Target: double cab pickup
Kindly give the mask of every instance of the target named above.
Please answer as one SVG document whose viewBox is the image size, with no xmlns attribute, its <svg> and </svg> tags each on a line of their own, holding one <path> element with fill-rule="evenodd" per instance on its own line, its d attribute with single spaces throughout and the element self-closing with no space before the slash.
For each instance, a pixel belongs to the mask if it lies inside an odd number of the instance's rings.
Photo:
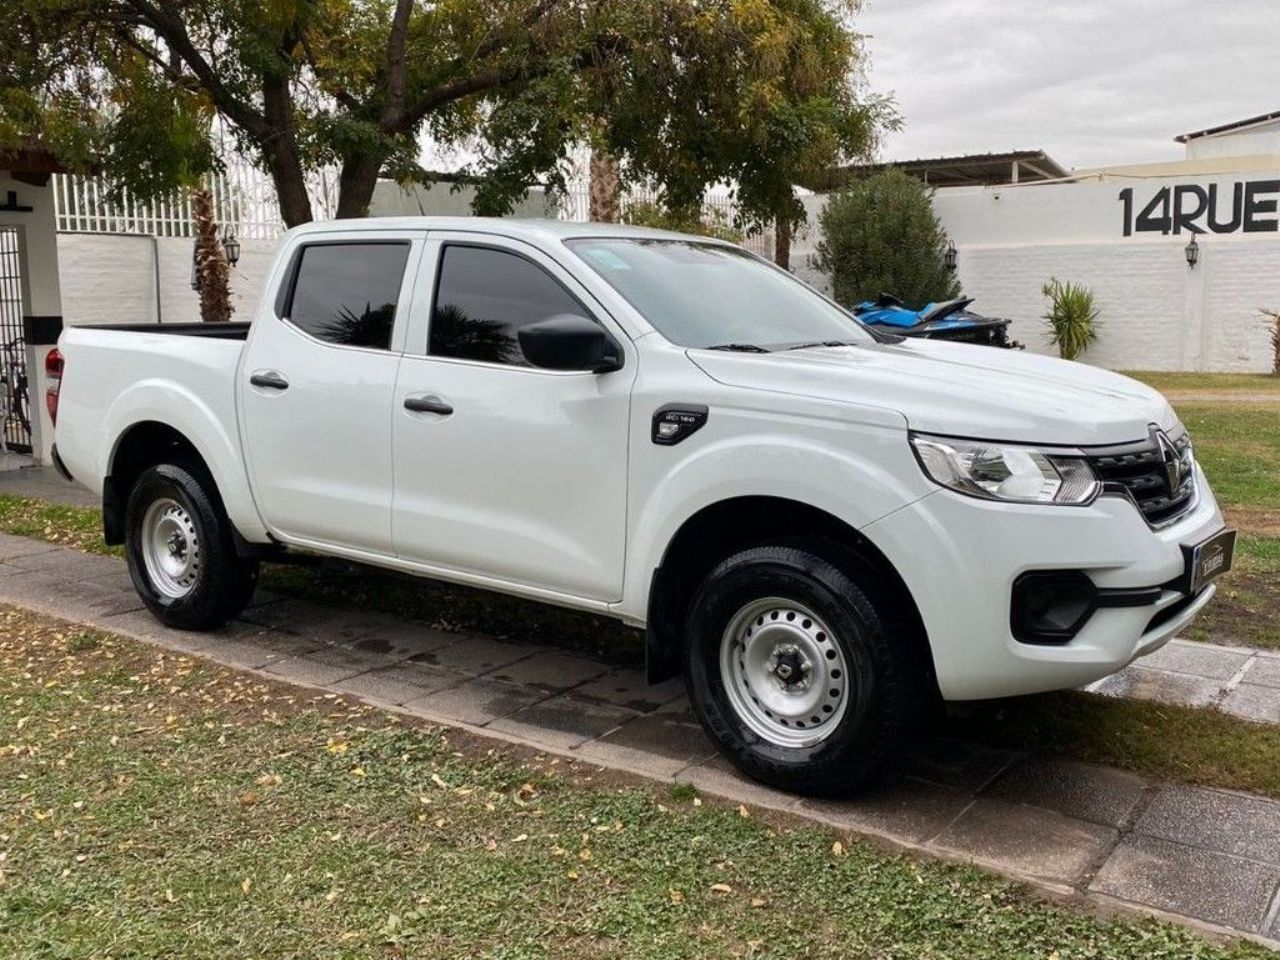
<svg viewBox="0 0 1280 960">
<path fill-rule="evenodd" d="M 251 600 L 260 563 L 316 553 L 612 616 L 644 629 L 652 680 L 683 673 L 694 709 L 712 738 L 744 771 L 765 782 L 808 793 L 843 793 L 872 777 L 928 704 L 1008 696 L 1084 684 L 1110 674 L 1185 628 L 1210 599 L 1234 545 L 1181 422 L 1159 393 L 1121 375 L 1040 355 L 880 334 L 783 270 L 727 242 L 613 225 L 405 217 L 310 224 L 285 235 L 250 324 L 70 327 L 61 337 L 62 372 L 48 399 L 56 414 L 56 457 L 64 472 L 101 495 L 107 542 L 125 545 L 131 577 L 148 608 L 166 625 L 200 631 L 228 621 Z"/>
</svg>

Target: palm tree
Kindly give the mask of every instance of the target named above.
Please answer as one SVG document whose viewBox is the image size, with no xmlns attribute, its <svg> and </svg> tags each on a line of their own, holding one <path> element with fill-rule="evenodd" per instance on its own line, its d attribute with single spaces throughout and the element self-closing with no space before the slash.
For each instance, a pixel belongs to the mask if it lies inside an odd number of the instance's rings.
<svg viewBox="0 0 1280 960">
<path fill-rule="evenodd" d="M 603 148 L 596 147 L 592 149 L 590 160 L 589 219 L 593 222 L 602 222 L 615 223 L 621 220 L 621 173 L 618 159 Z"/>
<path fill-rule="evenodd" d="M 228 322 L 234 310 L 230 297 L 229 284 L 229 269 L 219 237 L 214 212 L 213 195 L 206 185 L 193 189 L 193 210 L 197 234 L 195 249 L 195 277 L 200 299 L 200 311 L 202 322 Z"/>
<path fill-rule="evenodd" d="M 1280 377 L 1280 311 L 1270 310 L 1264 308 L 1260 311 L 1272 321 L 1273 369 L 1272 374 Z"/>
</svg>

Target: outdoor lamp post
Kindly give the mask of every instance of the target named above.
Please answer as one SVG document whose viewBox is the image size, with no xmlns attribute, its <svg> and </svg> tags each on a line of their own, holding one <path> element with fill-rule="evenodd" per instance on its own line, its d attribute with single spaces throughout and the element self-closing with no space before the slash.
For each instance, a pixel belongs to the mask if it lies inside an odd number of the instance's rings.
<svg viewBox="0 0 1280 960">
<path fill-rule="evenodd" d="M 224 234 L 222 243 L 228 264 L 232 267 L 235 267 L 240 257 L 240 243 L 236 237 L 234 230 L 228 227 Z"/>
<path fill-rule="evenodd" d="M 1194 269 L 1198 261 L 1200 249 L 1194 234 L 1184 250 L 1185 258 L 1189 268 Z"/>
<path fill-rule="evenodd" d="M 955 272 L 957 265 L 957 250 L 954 242 L 949 241 L 944 256 L 944 262 L 948 271 Z"/>
</svg>

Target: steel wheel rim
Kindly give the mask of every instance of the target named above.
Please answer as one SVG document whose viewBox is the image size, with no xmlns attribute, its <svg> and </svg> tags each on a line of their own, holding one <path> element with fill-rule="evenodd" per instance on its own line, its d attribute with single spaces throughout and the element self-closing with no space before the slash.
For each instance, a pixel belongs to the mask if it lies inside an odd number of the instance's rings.
<svg viewBox="0 0 1280 960">
<path fill-rule="evenodd" d="M 720 651 L 721 675 L 729 703 L 740 720 L 760 738 L 778 747 L 799 748 L 816 745 L 831 735 L 847 711 L 851 687 L 847 659 L 836 638 L 824 621 L 805 605 L 784 598 L 770 597 L 750 602 L 739 609 L 730 620 L 722 636 Z"/>
<path fill-rule="evenodd" d="M 171 599 L 180 599 L 188 595 L 194 588 L 198 579 L 201 565 L 201 548 L 198 530 L 190 512 L 175 500 L 170 498 L 159 498 L 148 506 L 142 521 L 140 542 L 142 557 L 150 582 L 159 593 Z"/>
</svg>

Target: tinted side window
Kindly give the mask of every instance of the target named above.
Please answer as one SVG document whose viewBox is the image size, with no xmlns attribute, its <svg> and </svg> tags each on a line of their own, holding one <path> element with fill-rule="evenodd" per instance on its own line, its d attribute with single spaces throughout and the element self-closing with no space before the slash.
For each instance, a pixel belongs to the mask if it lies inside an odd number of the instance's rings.
<svg viewBox="0 0 1280 960">
<path fill-rule="evenodd" d="M 529 366 L 518 344 L 519 328 L 561 314 L 588 315 L 582 305 L 544 270 L 520 256 L 494 249 L 451 245 L 444 248 L 430 329 L 429 354 L 511 365 Z"/>
<path fill-rule="evenodd" d="M 406 243 L 352 243 L 316 244 L 304 247 L 299 260 L 288 317 L 289 321 L 313 336 L 336 344 L 384 349 L 389 348 L 396 310 L 410 246 Z"/>
</svg>

